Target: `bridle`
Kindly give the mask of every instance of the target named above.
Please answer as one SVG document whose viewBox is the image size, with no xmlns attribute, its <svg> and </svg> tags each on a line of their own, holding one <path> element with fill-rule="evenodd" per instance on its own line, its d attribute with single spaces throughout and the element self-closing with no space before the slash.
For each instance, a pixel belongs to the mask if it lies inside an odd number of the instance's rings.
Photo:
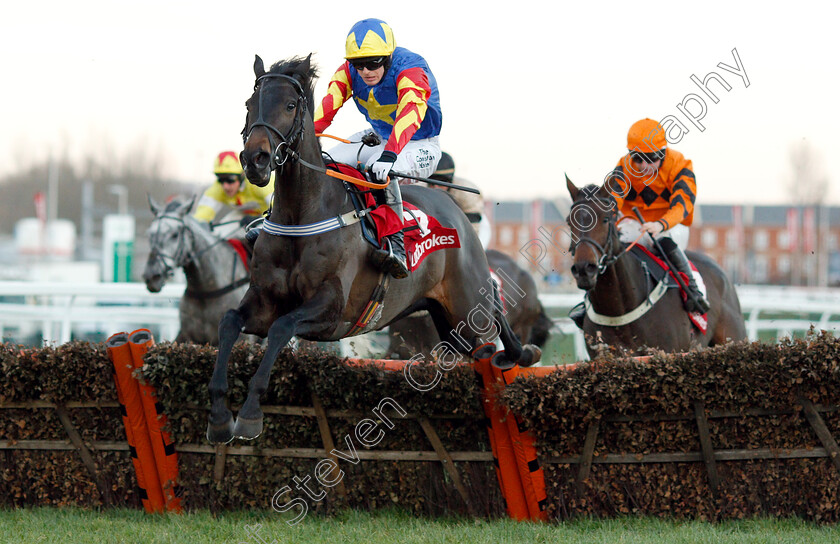
<svg viewBox="0 0 840 544">
<path fill-rule="evenodd" d="M 356 182 L 324 167 L 304 160 L 297 149 L 300 143 L 305 130 L 304 120 L 308 110 L 308 101 L 302 85 L 298 80 L 289 75 L 276 73 L 266 73 L 257 79 L 254 88 L 258 93 L 258 103 L 259 113 L 256 120 L 249 125 L 246 117 L 246 124 L 241 133 L 243 138 L 243 145 L 247 143 L 254 129 L 258 127 L 264 127 L 267 133 L 270 147 L 272 151 L 269 166 L 271 170 L 281 169 L 288 162 L 296 163 L 313 171 L 328 175 L 335 179 L 343 180 L 346 188 L 350 189 L 346 182 Z M 294 122 L 285 135 L 277 128 L 263 119 L 263 81 L 271 78 L 281 78 L 287 80 L 297 93 L 296 112 Z M 363 143 L 369 146 L 375 146 L 380 142 L 368 143 L 363 138 L 361 142 L 347 142 L 351 143 Z M 372 188 L 385 188 L 374 184 L 362 182 L 361 184 Z M 241 153 L 240 161 L 245 164 Z"/>
<path fill-rule="evenodd" d="M 185 233 L 188 232 L 192 235 L 181 217 L 169 215 L 162 215 L 156 218 L 156 222 L 164 219 L 169 219 L 178 222 L 180 225 L 177 231 L 178 237 L 178 243 L 176 248 L 174 254 L 169 254 L 163 251 L 159 247 L 161 238 L 160 236 L 161 224 L 159 221 L 157 230 L 152 240 L 150 251 L 151 255 L 159 258 L 164 263 L 164 269 L 162 273 L 165 277 L 170 277 L 175 269 L 185 266 L 190 263 L 193 259 L 186 250 Z"/>
<path fill-rule="evenodd" d="M 219 239 L 210 244 L 199 252 L 189 251 L 186 246 L 186 233 L 189 233 L 193 240 L 191 246 L 195 246 L 195 235 L 192 230 L 188 228 L 183 218 L 175 215 L 169 215 L 165 214 L 156 218 L 156 221 L 167 219 L 177 222 L 179 226 L 177 230 L 178 238 L 178 243 L 176 248 L 174 254 L 168 254 L 162 251 L 159 247 L 160 233 L 161 223 L 158 223 L 158 230 L 151 245 L 150 252 L 153 256 L 157 256 L 163 262 L 164 266 L 163 274 L 167 277 L 171 276 L 175 268 L 182 268 L 197 260 L 205 253 L 224 240 Z"/>
<path fill-rule="evenodd" d="M 176 221 L 180 225 L 177 231 L 178 243 L 174 255 L 169 255 L 158 248 L 160 236 L 154 236 L 150 251 L 152 257 L 156 256 L 163 262 L 164 268 L 160 274 L 167 278 L 171 277 L 175 268 L 181 268 L 199 260 L 204 254 L 219 244 L 226 241 L 222 238 L 218 238 L 198 252 L 186 250 L 186 232 L 193 238 L 191 246 L 195 247 L 195 233 L 189 228 L 182 217 L 170 215 L 161 215 L 155 220 L 166 219 Z M 250 273 L 236 280 L 236 272 L 240 262 L 239 258 L 234 258 L 231 273 L 231 282 L 225 286 L 211 291 L 204 291 L 192 289 L 188 286 L 185 291 L 184 295 L 194 299 L 213 299 L 224 295 L 250 282 Z M 158 224 L 158 235 L 160 231 L 160 224 Z"/>
<path fill-rule="evenodd" d="M 598 260 L 598 275 L 602 275 L 608 267 L 615 263 L 618 259 L 626 253 L 623 249 L 616 252 L 616 242 L 619 238 L 616 224 L 617 214 L 615 207 L 615 200 L 590 196 L 587 199 L 573 203 L 569 213 L 570 222 L 574 217 L 574 212 L 576 208 L 583 206 L 593 207 L 590 201 L 596 200 L 605 205 L 610 207 L 610 213 L 602 219 L 608 223 L 607 241 L 602 245 L 591 237 L 582 235 L 577 237 L 577 242 L 573 241 L 570 247 L 571 256 L 574 256 L 578 246 L 585 244 L 589 245 L 601 254 Z M 599 217 L 594 212 L 590 212 L 596 217 Z"/>
<path fill-rule="evenodd" d="M 255 128 L 264 127 L 268 133 L 269 145 L 272 150 L 271 163 L 271 170 L 282 167 L 290 157 L 298 156 L 296 148 L 304 131 L 304 116 L 307 110 L 307 100 L 303 88 L 298 80 L 285 74 L 267 73 L 258 78 L 253 89 L 258 92 L 258 106 L 259 110 L 257 118 L 253 123 L 244 127 L 242 132 L 243 144 L 247 142 Z M 264 114 L 263 101 L 263 81 L 276 78 L 284 79 L 291 83 L 297 95 L 295 120 L 285 135 L 274 126 L 263 119 Z M 275 139 L 279 139 L 279 144 Z"/>
</svg>

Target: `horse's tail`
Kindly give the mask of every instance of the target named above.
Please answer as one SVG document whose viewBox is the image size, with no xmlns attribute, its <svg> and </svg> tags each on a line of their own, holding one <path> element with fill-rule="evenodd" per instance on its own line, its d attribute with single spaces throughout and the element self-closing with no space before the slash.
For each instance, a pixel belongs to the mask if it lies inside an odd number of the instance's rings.
<svg viewBox="0 0 840 544">
<path fill-rule="evenodd" d="M 540 312 L 532 328 L 529 343 L 533 344 L 541 348 L 544 346 L 549 336 L 554 324 L 550 317 L 546 313 L 541 303 L 539 306 Z"/>
</svg>

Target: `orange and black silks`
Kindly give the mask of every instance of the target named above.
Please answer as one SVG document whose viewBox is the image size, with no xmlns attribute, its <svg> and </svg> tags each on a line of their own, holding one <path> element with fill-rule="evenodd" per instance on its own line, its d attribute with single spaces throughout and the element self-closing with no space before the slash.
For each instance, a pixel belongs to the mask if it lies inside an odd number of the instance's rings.
<svg viewBox="0 0 840 544">
<path fill-rule="evenodd" d="M 112 335 L 106 342 L 106 348 L 115 370 L 115 382 L 131 457 L 134 465 L 143 507 L 148 512 L 163 512 L 165 504 L 154 455 L 144 415 L 140 392 L 137 381 L 133 376 L 133 362 L 131 349 L 128 343 L 128 333 L 123 332 Z"/>
<path fill-rule="evenodd" d="M 154 344 L 152 333 L 147 329 L 137 329 L 130 334 L 128 341 L 131 352 L 136 379 L 140 373 L 138 383 L 143 410 L 155 460 L 157 471 L 165 502 L 166 511 L 181 512 L 181 497 L 177 486 L 178 470 L 178 460 L 174 443 L 170 435 L 164 428 L 167 422 L 163 407 L 158 401 L 155 388 L 142 379 L 143 356 Z"/>
<path fill-rule="evenodd" d="M 678 224 L 688 226 L 692 224 L 697 191 L 695 175 L 693 171 L 692 161 L 687 159 L 679 152 L 669 148 L 656 174 L 649 175 L 642 172 L 638 164 L 633 164 L 630 153 L 619 160 L 606 185 L 616 200 L 617 208 L 623 215 L 635 218 L 633 207 L 638 207 L 645 221 L 660 221 L 665 231 Z"/>
<path fill-rule="evenodd" d="M 491 361 L 493 351 L 487 358 L 475 359 L 475 368 L 482 380 L 483 390 L 482 397 L 490 443 L 501 491 L 506 503 L 506 509 L 509 517 L 518 520 L 527 520 L 531 518 L 513 448 L 508 428 L 502 417 L 502 412 L 495 399 L 502 382 L 495 378 Z"/>
</svg>

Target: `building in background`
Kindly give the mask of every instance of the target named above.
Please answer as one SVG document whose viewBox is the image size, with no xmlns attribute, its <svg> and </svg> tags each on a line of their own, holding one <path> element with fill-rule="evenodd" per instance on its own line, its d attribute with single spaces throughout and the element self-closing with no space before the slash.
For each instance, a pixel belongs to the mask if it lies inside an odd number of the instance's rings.
<svg viewBox="0 0 840 544">
<path fill-rule="evenodd" d="M 696 206 L 694 222 L 690 232 L 689 249 L 705 253 L 714 259 L 736 284 L 755 284 L 809 286 L 840 286 L 840 207 L 726 205 L 706 204 Z M 569 200 L 520 202 L 491 200 L 486 207 L 494 228 L 490 247 L 512 256 L 540 282 L 542 289 L 576 288 L 569 272 L 572 260 L 568 252 L 570 241 L 565 220 L 570 204 Z"/>
</svg>

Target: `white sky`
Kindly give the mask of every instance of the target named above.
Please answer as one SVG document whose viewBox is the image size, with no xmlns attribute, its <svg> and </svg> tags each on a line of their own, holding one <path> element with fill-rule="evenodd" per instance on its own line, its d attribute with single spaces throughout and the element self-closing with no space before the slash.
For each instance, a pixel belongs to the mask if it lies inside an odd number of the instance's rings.
<svg viewBox="0 0 840 544">
<path fill-rule="evenodd" d="M 321 71 L 315 99 L 323 97 L 328 79 L 343 59 L 344 38 L 352 24 L 365 17 L 380 17 L 393 27 L 397 43 L 426 57 L 439 83 L 443 112 L 442 148 L 454 156 L 458 175 L 474 180 L 489 197 L 512 199 L 566 196 L 564 171 L 578 184 L 600 183 L 624 152 L 627 128 L 639 118 L 675 115 L 691 130 L 675 148 L 694 161 L 700 203 L 786 203 L 789 199 L 789 147 L 804 137 L 819 154 L 832 186 L 828 201 L 840 204 L 837 175 L 828 169 L 840 150 L 840 62 L 840 40 L 829 4 L 809 1 L 785 4 L 786 11 L 773 10 L 772 3 L 692 2 L 689 8 L 676 3 L 519 1 L 515 2 L 380 2 L 378 7 L 357 8 L 358 3 L 332 0 L 267 2 L 167 1 L 126 2 L 85 0 L 66 2 L 32 0 L 5 5 L 0 47 L 3 74 L 0 107 L 0 165 L 21 166 L 54 153 L 106 156 L 136 149 L 162 150 L 171 178 L 210 184 L 213 156 L 224 149 L 240 150 L 245 100 L 252 91 L 254 53 L 269 63 L 311 52 Z M 708 108 L 701 133 L 676 108 L 688 93 L 704 94 L 689 80 L 692 73 L 702 79 L 713 70 L 733 87 L 728 93 L 714 82 L 709 85 L 721 100 L 716 105 L 704 96 Z M 367 126 L 354 104 L 346 104 L 328 132 L 345 136 Z M 735 66 L 732 49 L 736 48 L 751 84 L 717 67 L 720 62 Z"/>
</svg>

